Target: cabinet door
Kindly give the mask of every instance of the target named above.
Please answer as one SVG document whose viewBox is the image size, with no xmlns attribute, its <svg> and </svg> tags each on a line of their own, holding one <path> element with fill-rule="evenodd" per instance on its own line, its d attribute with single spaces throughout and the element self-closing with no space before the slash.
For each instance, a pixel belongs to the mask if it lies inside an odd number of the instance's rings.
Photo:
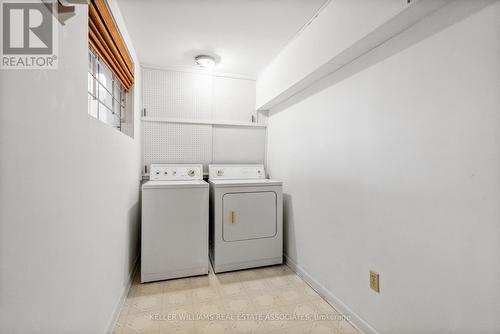
<svg viewBox="0 0 500 334">
<path fill-rule="evenodd" d="M 276 235 L 277 228 L 276 205 L 277 198 L 275 192 L 253 192 L 249 193 L 229 193 L 224 195 L 223 200 L 223 241 L 236 241 L 272 237 Z"/>
</svg>

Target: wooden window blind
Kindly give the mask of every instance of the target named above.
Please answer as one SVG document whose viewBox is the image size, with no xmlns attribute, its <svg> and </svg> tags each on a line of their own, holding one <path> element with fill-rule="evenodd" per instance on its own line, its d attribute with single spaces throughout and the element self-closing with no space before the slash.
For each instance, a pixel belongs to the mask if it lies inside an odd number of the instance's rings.
<svg viewBox="0 0 500 334">
<path fill-rule="evenodd" d="M 89 44 L 106 64 L 108 65 L 120 82 L 127 92 L 133 85 L 134 81 L 134 64 L 130 56 L 109 8 L 105 0 L 91 0 L 89 7 Z"/>
</svg>

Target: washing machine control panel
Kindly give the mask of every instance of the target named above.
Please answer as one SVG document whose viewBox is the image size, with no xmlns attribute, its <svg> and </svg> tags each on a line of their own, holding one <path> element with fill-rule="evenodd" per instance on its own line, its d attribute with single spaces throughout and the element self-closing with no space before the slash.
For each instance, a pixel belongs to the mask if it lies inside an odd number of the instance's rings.
<svg viewBox="0 0 500 334">
<path fill-rule="evenodd" d="M 209 179 L 226 179 L 230 180 L 233 179 L 237 180 L 244 179 L 265 179 L 266 175 L 264 165 L 209 165 Z"/>
<path fill-rule="evenodd" d="M 185 180 L 203 180 L 203 169 L 202 165 L 190 165 L 184 164 L 180 165 L 166 164 L 151 164 L 150 169 L 150 180 L 166 181 Z"/>
</svg>

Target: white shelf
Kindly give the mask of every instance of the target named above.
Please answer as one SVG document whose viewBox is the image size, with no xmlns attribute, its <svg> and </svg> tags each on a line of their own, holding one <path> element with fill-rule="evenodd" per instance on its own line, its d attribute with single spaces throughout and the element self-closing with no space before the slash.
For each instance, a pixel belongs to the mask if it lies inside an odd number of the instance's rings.
<svg viewBox="0 0 500 334">
<path fill-rule="evenodd" d="M 333 73 L 338 72 L 339 77 L 343 79 L 347 72 L 342 73 L 341 69 L 356 62 L 355 66 L 361 66 L 363 62 L 367 64 L 374 60 L 366 61 L 371 54 L 372 59 L 380 60 L 381 55 L 389 56 L 409 46 L 408 42 L 416 43 L 421 40 L 423 36 L 430 36 L 457 21 L 493 2 L 493 0 L 475 1 L 431 0 L 417 0 L 405 5 L 403 9 L 396 13 L 388 11 L 381 14 L 381 23 L 373 30 L 363 36 L 343 43 L 350 46 L 344 49 L 337 50 L 331 47 L 332 42 L 331 33 L 325 29 L 323 37 L 328 40 L 324 53 L 328 55 L 328 60 L 321 64 L 314 61 L 317 60 L 309 50 L 302 47 L 313 40 L 318 43 L 318 36 L 310 37 L 304 33 L 298 36 L 288 47 L 281 51 L 280 55 L 269 68 L 264 70 L 257 82 L 257 110 L 269 110 L 305 90 Z M 310 25 L 323 25 L 328 26 L 327 22 L 332 22 L 323 12 Z M 303 71 L 301 67 L 295 64 L 302 64 L 308 68 Z M 296 71 L 293 76 L 288 74 L 291 70 Z M 336 6 L 336 2 L 332 2 L 328 7 Z M 380 1 L 389 4 L 395 1 Z M 337 32 L 336 36 L 345 36 Z M 402 32 L 406 32 L 405 36 L 401 37 Z M 392 43 L 387 42 L 392 39 Z"/>
<path fill-rule="evenodd" d="M 187 124 L 197 124 L 214 125 L 218 125 L 240 127 L 252 127 L 265 128 L 268 126 L 264 124 L 246 122 L 224 121 L 201 120 L 191 119 L 172 118 L 160 117 L 150 117 L 146 116 L 141 118 L 141 121 L 146 122 L 162 122 L 166 123 Z"/>
</svg>

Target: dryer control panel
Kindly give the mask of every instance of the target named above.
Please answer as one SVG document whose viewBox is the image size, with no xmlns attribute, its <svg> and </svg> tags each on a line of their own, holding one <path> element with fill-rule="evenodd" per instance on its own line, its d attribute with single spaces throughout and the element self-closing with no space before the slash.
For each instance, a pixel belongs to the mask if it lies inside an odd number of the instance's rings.
<svg viewBox="0 0 500 334">
<path fill-rule="evenodd" d="M 209 165 L 209 179 L 215 180 L 216 179 L 238 180 L 247 179 L 265 179 L 266 175 L 264 165 L 260 165 L 256 164 L 257 165 Z"/>
<path fill-rule="evenodd" d="M 150 180 L 164 181 L 187 180 L 203 180 L 203 169 L 202 165 L 198 165 L 182 164 L 178 165 L 170 164 L 151 164 L 150 169 Z"/>
</svg>

